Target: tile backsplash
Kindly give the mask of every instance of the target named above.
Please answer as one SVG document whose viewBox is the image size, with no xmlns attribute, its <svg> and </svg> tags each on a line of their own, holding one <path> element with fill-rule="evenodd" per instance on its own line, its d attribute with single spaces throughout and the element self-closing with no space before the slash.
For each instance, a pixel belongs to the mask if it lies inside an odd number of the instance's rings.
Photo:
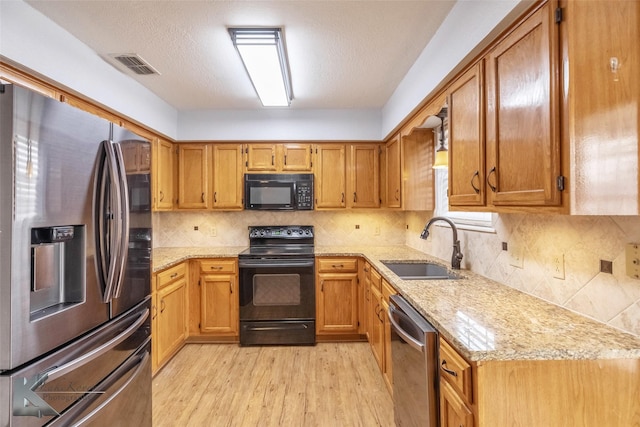
<svg viewBox="0 0 640 427">
<path fill-rule="evenodd" d="M 640 336 L 640 281 L 627 276 L 625 270 L 625 244 L 640 242 L 640 216 L 582 216 L 493 214 L 494 233 L 459 230 L 459 237 L 463 254 L 462 268 L 470 270 L 489 278 L 631 333 Z M 408 226 L 406 244 L 450 262 L 452 250 L 452 234 L 449 227 L 431 227 L 431 236 L 426 241 L 418 238 L 425 224 L 424 212 L 408 212 L 406 218 Z M 554 278 L 554 257 L 564 256 L 565 279 Z M 510 250 L 520 250 L 523 255 L 522 268 L 512 266 Z M 600 260 L 611 261 L 613 265 L 613 274 L 600 272 Z M 502 242 L 507 242 L 508 251 L 502 250 Z"/>
<path fill-rule="evenodd" d="M 586 216 L 493 214 L 494 233 L 459 230 L 459 237 L 464 258 L 461 266 L 484 276 L 631 333 L 640 336 L 640 280 L 625 275 L 625 244 L 640 242 L 640 217 L 616 216 Z M 163 212 L 154 214 L 154 247 L 248 246 L 247 226 L 289 224 L 312 225 L 316 228 L 316 245 L 389 245 L 404 244 L 433 255 L 449 263 L 452 249 L 452 237 L 450 228 L 433 226 L 428 240 L 419 240 L 419 235 L 432 212 L 410 212 L 367 210 L 352 211 L 270 212 L 250 211 L 228 212 Z M 564 256 L 565 279 L 554 279 L 554 257 Z M 522 268 L 512 266 L 510 261 L 515 249 L 523 254 Z M 613 265 L 613 274 L 600 273 L 600 260 L 611 261 Z M 507 242 L 509 251 L 502 250 L 502 242 Z"/>
<path fill-rule="evenodd" d="M 292 212 L 260 211 L 216 212 L 163 212 L 154 214 L 154 247 L 249 246 L 247 226 L 266 225 L 313 225 L 315 229 L 315 241 L 317 245 L 399 245 L 405 243 L 405 212 L 360 210 L 356 211 L 298 211 Z"/>
</svg>

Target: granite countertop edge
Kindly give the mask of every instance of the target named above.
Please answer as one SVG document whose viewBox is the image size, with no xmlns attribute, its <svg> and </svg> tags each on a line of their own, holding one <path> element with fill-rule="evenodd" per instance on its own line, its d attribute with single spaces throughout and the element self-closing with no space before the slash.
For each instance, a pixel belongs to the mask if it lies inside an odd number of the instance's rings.
<svg viewBox="0 0 640 427">
<path fill-rule="evenodd" d="M 448 267 L 445 261 L 404 245 L 390 246 L 315 246 L 315 256 L 355 256 L 362 257 L 375 267 L 382 276 L 466 358 L 472 362 L 523 360 L 561 360 L 640 359 L 640 338 L 518 290 L 467 270 L 455 271 L 462 279 L 444 280 L 402 280 L 384 265 L 382 261 L 428 261 Z M 237 257 L 247 247 L 209 247 L 153 248 L 153 271 L 157 272 L 189 259 L 224 257 Z"/>
</svg>

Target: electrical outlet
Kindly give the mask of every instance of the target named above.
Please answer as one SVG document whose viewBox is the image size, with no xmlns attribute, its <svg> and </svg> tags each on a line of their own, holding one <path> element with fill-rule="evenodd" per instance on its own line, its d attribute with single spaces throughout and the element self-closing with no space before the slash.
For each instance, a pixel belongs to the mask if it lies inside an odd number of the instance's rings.
<svg viewBox="0 0 640 427">
<path fill-rule="evenodd" d="M 518 247 L 513 247 L 508 251 L 510 256 L 510 259 L 509 264 L 514 267 L 519 268 L 523 268 L 523 264 L 524 252 L 522 248 Z"/>
<path fill-rule="evenodd" d="M 552 263 L 553 261 L 553 277 L 559 279 L 564 280 L 565 278 L 564 258 L 564 254 L 556 254 L 553 258 Z"/>
<path fill-rule="evenodd" d="M 379 236 L 381 231 L 380 227 L 378 224 L 376 227 L 375 225 L 374 234 L 375 236 Z"/>
<path fill-rule="evenodd" d="M 627 276 L 637 279 L 640 279 L 640 245 L 634 243 L 630 243 L 626 245 L 625 251 L 626 271 Z"/>
<path fill-rule="evenodd" d="M 210 230 L 210 236 L 212 237 L 216 237 L 217 235 L 217 231 L 215 227 L 212 227 Z"/>
<path fill-rule="evenodd" d="M 195 231 L 198 231 L 199 229 L 199 225 L 198 227 L 197 225 L 193 227 L 194 232 Z"/>
</svg>

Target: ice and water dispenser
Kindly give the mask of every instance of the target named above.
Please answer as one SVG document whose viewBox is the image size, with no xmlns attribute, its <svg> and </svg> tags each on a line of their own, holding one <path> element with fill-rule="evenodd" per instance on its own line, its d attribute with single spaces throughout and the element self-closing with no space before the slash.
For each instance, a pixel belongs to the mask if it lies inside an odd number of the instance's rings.
<svg viewBox="0 0 640 427">
<path fill-rule="evenodd" d="M 84 302 L 85 296 L 85 233 L 84 226 L 76 226 L 70 225 L 35 228 L 31 229 L 31 284 L 30 303 L 31 321 L 36 320 L 65 309 L 75 304 Z"/>
</svg>

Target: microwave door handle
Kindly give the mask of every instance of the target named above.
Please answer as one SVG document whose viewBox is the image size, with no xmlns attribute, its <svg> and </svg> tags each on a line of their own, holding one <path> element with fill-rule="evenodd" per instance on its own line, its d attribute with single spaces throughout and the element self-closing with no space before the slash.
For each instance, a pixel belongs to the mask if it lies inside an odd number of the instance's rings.
<svg viewBox="0 0 640 427">
<path fill-rule="evenodd" d="M 135 322 L 125 330 L 117 336 L 96 348 L 69 362 L 40 374 L 38 384 L 43 385 L 48 381 L 52 381 L 61 377 L 70 372 L 83 366 L 110 351 L 129 337 L 147 320 L 150 311 L 148 308 L 141 312 Z"/>
<path fill-rule="evenodd" d="M 115 260 L 116 266 L 118 272 L 116 277 L 115 286 L 112 297 L 117 299 L 121 293 L 125 275 L 128 251 L 130 218 L 129 215 L 129 197 L 125 165 L 120 144 L 113 144 L 117 166 L 117 176 L 118 180 L 116 184 L 119 188 L 118 208 L 116 212 L 120 227 L 119 233 L 116 235 L 117 241 L 118 255 Z"/>
</svg>

